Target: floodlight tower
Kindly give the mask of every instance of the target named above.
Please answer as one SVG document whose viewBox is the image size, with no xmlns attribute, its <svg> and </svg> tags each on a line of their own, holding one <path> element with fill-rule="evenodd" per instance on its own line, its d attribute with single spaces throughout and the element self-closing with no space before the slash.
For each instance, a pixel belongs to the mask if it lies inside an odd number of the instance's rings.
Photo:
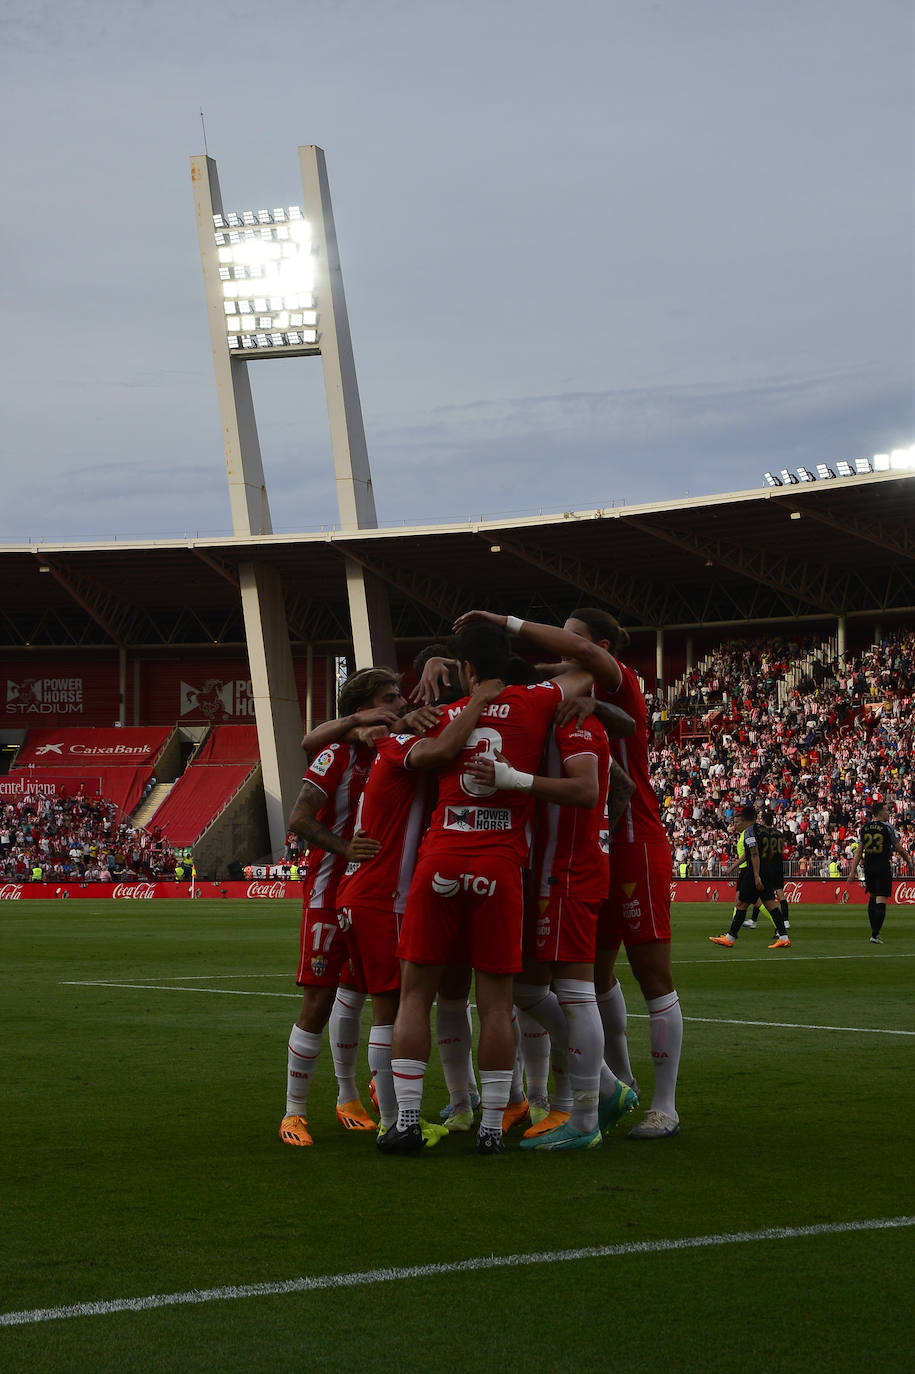
<svg viewBox="0 0 915 1374">
<path fill-rule="evenodd" d="M 307 356 L 322 357 L 341 529 L 352 530 L 377 526 L 376 513 L 324 155 L 321 148 L 299 148 L 305 211 L 293 206 L 238 213 L 224 211 L 215 160 L 201 155 L 190 160 L 222 428 L 234 535 L 245 538 L 273 533 L 247 364 L 249 359 Z M 288 816 L 300 786 L 302 727 L 281 581 L 275 568 L 249 561 L 239 563 L 239 578 L 272 849 L 282 849 Z M 396 664 L 386 590 L 354 560 L 346 559 L 346 574 L 356 665 Z"/>
</svg>

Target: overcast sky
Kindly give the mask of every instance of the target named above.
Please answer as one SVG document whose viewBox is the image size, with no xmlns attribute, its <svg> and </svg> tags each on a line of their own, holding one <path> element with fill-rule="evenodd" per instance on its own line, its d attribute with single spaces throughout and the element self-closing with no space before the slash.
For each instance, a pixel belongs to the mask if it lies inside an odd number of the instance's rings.
<svg viewBox="0 0 915 1374">
<path fill-rule="evenodd" d="M 201 107 L 227 210 L 302 203 L 296 146 L 316 142 L 326 151 L 380 522 L 446 520 L 669 499 L 760 486 L 764 469 L 857 456 L 915 442 L 913 300 L 913 6 L 910 0 L 470 0 L 262 0 L 258 3 L 163 0 L 5 0 L 0 11 L 0 103 L 4 119 L 2 541 L 228 532 L 231 526 L 188 161 L 203 150 Z M 320 361 L 295 359 L 250 367 L 275 529 L 310 530 L 337 522 Z"/>
</svg>

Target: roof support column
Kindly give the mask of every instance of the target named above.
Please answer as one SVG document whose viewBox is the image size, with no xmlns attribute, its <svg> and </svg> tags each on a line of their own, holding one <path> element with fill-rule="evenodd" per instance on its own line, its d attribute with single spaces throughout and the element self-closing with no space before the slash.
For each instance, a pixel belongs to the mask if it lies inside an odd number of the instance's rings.
<svg viewBox="0 0 915 1374">
<path fill-rule="evenodd" d="M 659 696 L 662 693 L 664 684 L 664 631 L 661 626 L 656 629 L 656 691 Z"/>
<path fill-rule="evenodd" d="M 275 569 L 250 563 L 239 565 L 239 581 L 266 802 L 271 851 L 275 856 L 283 853 L 288 818 L 300 787 L 302 769 L 301 740 L 302 732 L 282 586 Z M 191 164 L 212 347 L 217 386 L 234 535 L 243 537 L 271 534 L 272 528 L 253 402 L 246 360 L 230 356 L 227 345 L 223 291 L 213 246 L 213 215 L 223 209 L 215 161 L 207 157 L 194 157 Z"/>
<path fill-rule="evenodd" d="M 846 651 L 847 629 L 847 616 L 843 613 L 837 617 L 837 656 L 841 659 L 845 658 Z"/>
<path fill-rule="evenodd" d="M 126 726 L 127 706 L 127 655 L 125 646 L 120 645 L 118 650 L 119 666 L 119 707 L 118 724 L 121 728 Z"/>
<path fill-rule="evenodd" d="M 312 145 L 298 149 L 305 211 L 311 225 L 315 250 L 315 294 L 319 304 L 320 346 L 341 525 L 343 531 L 377 527 L 377 517 L 331 200 L 324 151 Z M 384 665 L 397 667 L 387 590 L 384 584 L 354 561 L 346 560 L 346 576 L 356 669 Z"/>
<path fill-rule="evenodd" d="M 302 722 L 294 673 L 281 581 L 277 569 L 260 564 L 244 563 L 239 565 L 239 578 L 268 822 L 272 854 L 281 856 L 284 846 L 288 818 L 301 785 L 303 762 L 301 747 Z"/>
</svg>

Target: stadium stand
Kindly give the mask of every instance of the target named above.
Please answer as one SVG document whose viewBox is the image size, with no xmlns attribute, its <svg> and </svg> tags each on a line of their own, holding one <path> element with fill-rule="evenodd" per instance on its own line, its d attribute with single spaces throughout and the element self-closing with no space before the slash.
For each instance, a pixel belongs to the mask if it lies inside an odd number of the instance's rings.
<svg viewBox="0 0 915 1374">
<path fill-rule="evenodd" d="M 685 861 L 696 876 L 716 876 L 734 857 L 728 829 L 736 808 L 746 799 L 770 806 L 785 837 L 790 874 L 799 876 L 827 874 L 830 858 L 845 864 L 873 800 L 891 794 L 899 828 L 907 847 L 915 826 L 915 704 L 915 634 L 903 632 L 855 656 L 840 660 L 829 653 L 831 646 L 770 640 L 730 641 L 715 652 L 672 693 L 674 703 L 689 714 L 657 724 L 650 759 L 662 815 L 674 852 L 675 871 Z M 654 699 L 648 708 L 657 717 L 659 702 Z"/>
<path fill-rule="evenodd" d="M 228 805 L 260 765 L 256 729 L 253 725 L 221 725 L 213 727 L 201 746 L 152 818 L 152 823 L 174 847 L 191 847 Z"/>
<path fill-rule="evenodd" d="M 31 728 L 9 773 L 13 779 L 27 775 L 38 782 L 44 777 L 66 780 L 85 779 L 85 793 L 105 798 L 127 815 L 134 811 L 164 754 L 170 750 L 175 731 L 168 727 L 102 729 L 87 727 L 64 728 L 59 729 Z"/>
<path fill-rule="evenodd" d="M 77 794 L 42 796 L 32 792 L 0 806 L 0 876 L 15 883 L 29 880 L 37 866 L 44 881 L 84 882 L 168 878 L 174 871 L 175 859 L 166 843 L 152 832 L 137 828 L 109 800 Z"/>
</svg>

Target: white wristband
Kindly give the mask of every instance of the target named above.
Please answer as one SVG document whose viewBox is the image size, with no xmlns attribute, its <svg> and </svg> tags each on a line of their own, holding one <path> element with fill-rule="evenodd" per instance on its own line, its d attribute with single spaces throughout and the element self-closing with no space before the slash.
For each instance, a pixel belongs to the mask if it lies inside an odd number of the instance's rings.
<svg viewBox="0 0 915 1374">
<path fill-rule="evenodd" d="M 520 635 L 524 621 L 515 616 L 507 615 L 506 620 L 505 629 L 509 635 Z"/>
<path fill-rule="evenodd" d="M 496 787 L 505 790 L 517 790 L 530 793 L 535 775 L 516 770 L 510 765 L 497 759 L 494 763 L 495 783 Z"/>
</svg>

